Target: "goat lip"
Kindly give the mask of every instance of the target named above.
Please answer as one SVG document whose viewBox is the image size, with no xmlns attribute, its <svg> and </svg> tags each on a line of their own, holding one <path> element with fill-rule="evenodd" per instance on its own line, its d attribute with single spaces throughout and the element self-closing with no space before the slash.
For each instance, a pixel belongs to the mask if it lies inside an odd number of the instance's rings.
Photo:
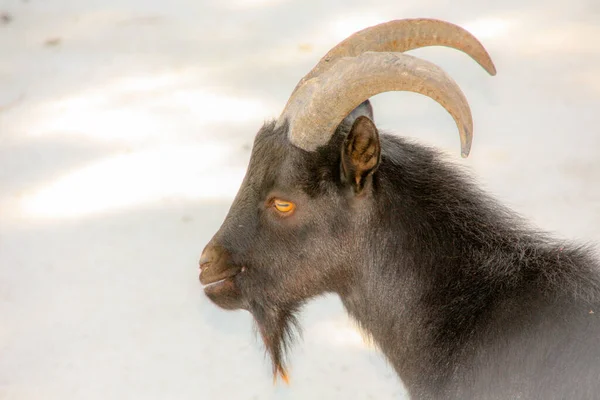
<svg viewBox="0 0 600 400">
<path fill-rule="evenodd" d="M 205 292 L 215 292 L 219 290 L 222 287 L 228 284 L 233 283 L 233 277 L 227 277 L 229 278 L 224 278 L 214 282 L 207 284 L 203 287 Z"/>
<path fill-rule="evenodd" d="M 202 270 L 199 277 L 200 283 L 206 287 L 207 287 L 219 284 L 228 279 L 232 278 L 240 272 L 241 268 L 233 268 L 227 270 L 215 273 L 212 273 L 213 271 L 209 269 Z"/>
<path fill-rule="evenodd" d="M 204 284 L 203 285 L 203 286 L 205 290 L 214 286 L 218 286 L 222 284 L 227 280 L 231 280 L 231 278 L 225 278 L 212 282 Z"/>
</svg>

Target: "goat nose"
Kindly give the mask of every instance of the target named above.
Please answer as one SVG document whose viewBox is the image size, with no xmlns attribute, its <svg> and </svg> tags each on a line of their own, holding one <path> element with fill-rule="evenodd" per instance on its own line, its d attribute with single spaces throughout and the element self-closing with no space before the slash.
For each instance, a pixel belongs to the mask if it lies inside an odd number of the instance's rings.
<svg viewBox="0 0 600 400">
<path fill-rule="evenodd" d="M 199 265 L 200 269 L 202 269 L 206 267 L 211 262 L 211 258 L 209 254 L 207 254 L 203 253 L 199 261 Z"/>
<path fill-rule="evenodd" d="M 223 247 L 217 244 L 208 244 L 204 249 L 201 255 L 199 262 L 200 269 L 203 270 L 207 269 L 211 265 L 216 265 L 224 262 L 227 258 L 227 254 Z"/>
<path fill-rule="evenodd" d="M 216 247 L 212 245 L 208 245 L 203 251 L 200 258 L 199 263 L 200 269 L 206 269 L 209 265 L 218 261 L 220 253 Z"/>
</svg>

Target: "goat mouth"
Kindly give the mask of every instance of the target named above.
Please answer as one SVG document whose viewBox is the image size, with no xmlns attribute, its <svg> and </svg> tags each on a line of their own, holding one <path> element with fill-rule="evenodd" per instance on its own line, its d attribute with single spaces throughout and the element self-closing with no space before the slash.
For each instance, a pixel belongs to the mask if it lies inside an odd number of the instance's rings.
<svg viewBox="0 0 600 400">
<path fill-rule="evenodd" d="M 209 268 L 201 269 L 199 277 L 200 283 L 206 287 L 219 284 L 228 279 L 230 279 L 237 275 L 241 270 L 241 268 L 230 268 L 226 270 L 216 269 L 213 267 L 207 267 Z"/>
<path fill-rule="evenodd" d="M 234 276 L 225 278 L 212 282 L 204 284 L 203 285 L 205 293 L 218 291 L 220 287 L 222 287 L 228 284 L 233 284 L 233 280 Z"/>
<path fill-rule="evenodd" d="M 217 295 L 223 291 L 231 290 L 232 286 L 235 286 L 234 279 L 236 275 L 240 272 L 240 268 L 234 268 L 227 270 L 218 272 L 207 269 L 201 271 L 199 278 L 200 282 L 204 287 L 205 294 L 210 294 Z"/>
<path fill-rule="evenodd" d="M 224 309 L 232 310 L 242 308 L 244 303 L 242 294 L 236 282 L 236 276 L 245 269 L 235 266 L 218 264 L 216 265 L 211 265 L 201 268 L 199 279 L 204 288 L 204 294 L 214 303 Z"/>
</svg>

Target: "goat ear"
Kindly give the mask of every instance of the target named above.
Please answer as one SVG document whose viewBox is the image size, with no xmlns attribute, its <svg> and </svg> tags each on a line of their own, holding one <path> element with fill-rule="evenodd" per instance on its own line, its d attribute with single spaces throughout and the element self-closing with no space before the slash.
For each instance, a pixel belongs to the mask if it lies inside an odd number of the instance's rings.
<svg viewBox="0 0 600 400">
<path fill-rule="evenodd" d="M 359 116 L 354 122 L 351 129 L 344 142 L 341 155 L 342 171 L 342 179 L 353 186 L 355 194 L 360 194 L 364 189 L 372 174 L 379 165 L 380 157 L 380 144 L 377 129 L 371 119 L 365 116 Z"/>
</svg>

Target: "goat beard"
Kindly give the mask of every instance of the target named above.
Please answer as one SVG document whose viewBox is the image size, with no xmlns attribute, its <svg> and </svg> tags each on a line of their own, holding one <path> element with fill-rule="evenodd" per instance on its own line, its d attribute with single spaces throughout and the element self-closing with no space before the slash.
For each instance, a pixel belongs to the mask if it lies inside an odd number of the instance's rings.
<svg viewBox="0 0 600 400">
<path fill-rule="evenodd" d="M 300 304 L 282 307 L 277 306 L 265 307 L 264 305 L 255 303 L 250 307 L 250 311 L 254 318 L 259 332 L 262 338 L 266 351 L 270 356 L 273 368 L 273 379 L 275 384 L 279 375 L 286 384 L 290 384 L 285 363 L 285 356 L 295 339 L 301 332 L 300 327 L 295 315 L 300 306 Z"/>
</svg>

